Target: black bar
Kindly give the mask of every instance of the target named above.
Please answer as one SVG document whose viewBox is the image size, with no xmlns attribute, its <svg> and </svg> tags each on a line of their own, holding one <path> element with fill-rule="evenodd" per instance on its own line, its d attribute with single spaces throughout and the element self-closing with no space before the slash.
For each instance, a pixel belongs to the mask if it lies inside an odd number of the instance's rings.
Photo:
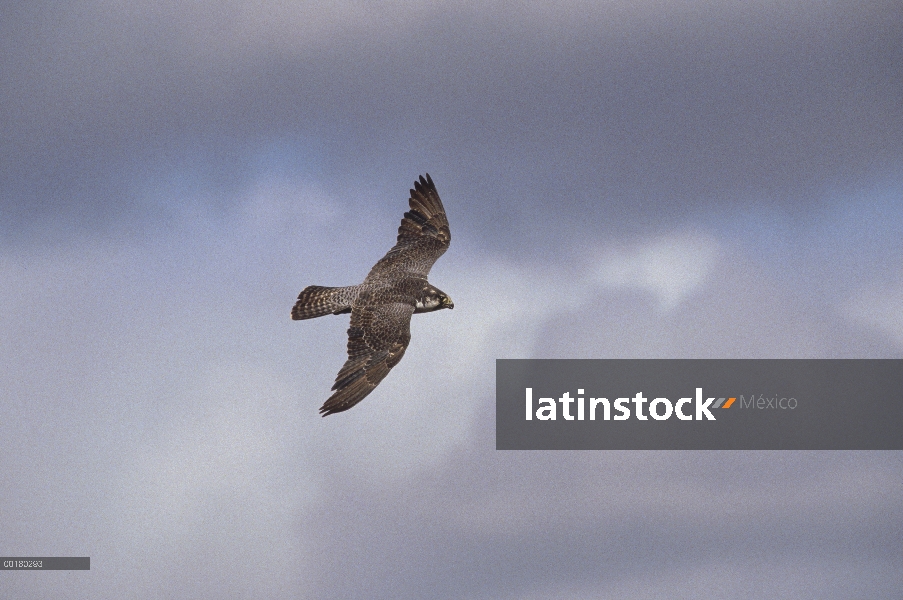
<svg viewBox="0 0 903 600">
<path fill-rule="evenodd" d="M 0 557 L 0 570 L 90 570 L 90 557 Z"/>
</svg>

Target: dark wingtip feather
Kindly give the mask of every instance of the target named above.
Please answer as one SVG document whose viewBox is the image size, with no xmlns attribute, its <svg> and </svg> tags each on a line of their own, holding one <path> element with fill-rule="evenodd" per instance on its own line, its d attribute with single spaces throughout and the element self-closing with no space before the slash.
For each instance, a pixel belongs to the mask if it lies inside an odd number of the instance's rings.
<svg viewBox="0 0 903 600">
<path fill-rule="evenodd" d="M 339 408 L 333 407 L 327 408 L 325 405 L 319 409 L 321 417 L 325 417 L 335 413 L 341 412 L 351 407 Z"/>
<path fill-rule="evenodd" d="M 337 382 L 333 389 L 336 390 L 324 403 L 320 409 L 320 413 L 324 416 L 334 413 L 342 412 L 351 408 L 357 404 L 372 392 L 376 385 L 370 383 L 364 375 L 364 371 L 362 370 L 350 377 L 346 377 L 344 382 Z"/>
<path fill-rule="evenodd" d="M 324 417 L 336 413 L 347 411 L 358 403 L 363 397 L 352 402 L 346 401 L 341 402 L 330 405 L 330 401 L 328 399 L 319 410 L 320 414 Z"/>
<path fill-rule="evenodd" d="M 425 177 L 422 175 L 419 176 L 419 180 L 415 180 L 414 185 L 414 189 L 411 190 L 411 193 L 417 192 L 425 195 L 429 192 L 437 193 L 435 186 L 429 174 L 427 172 Z"/>
</svg>

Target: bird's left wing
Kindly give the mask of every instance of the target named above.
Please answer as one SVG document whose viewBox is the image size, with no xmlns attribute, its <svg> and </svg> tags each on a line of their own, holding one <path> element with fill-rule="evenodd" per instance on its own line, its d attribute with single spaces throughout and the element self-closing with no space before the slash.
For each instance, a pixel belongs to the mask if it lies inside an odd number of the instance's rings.
<svg viewBox="0 0 903 600">
<path fill-rule="evenodd" d="M 372 268 L 365 281 L 380 280 L 399 272 L 426 277 L 433 265 L 449 247 L 451 238 L 447 215 L 431 177 L 427 173 L 425 179 L 422 175 L 410 191 L 409 210 L 405 213 L 400 225 L 396 245 Z"/>
</svg>

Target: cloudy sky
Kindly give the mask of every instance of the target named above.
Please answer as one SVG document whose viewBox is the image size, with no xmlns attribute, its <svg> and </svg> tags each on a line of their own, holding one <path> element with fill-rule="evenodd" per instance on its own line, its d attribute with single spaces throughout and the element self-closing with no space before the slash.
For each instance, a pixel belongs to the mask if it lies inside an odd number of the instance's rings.
<svg viewBox="0 0 903 600">
<path fill-rule="evenodd" d="M 5 2 L 0 15 L 0 556 L 91 556 L 90 572 L 3 573 L 0 589 L 17 598 L 150 598 L 773 599 L 897 599 L 903 585 L 903 452 L 499 452 L 494 449 L 495 358 L 903 358 L 903 6 L 897 0 L 643 0 L 431 3 L 129 0 Z M 408 355 L 375 392 L 353 410 L 323 419 L 317 413 L 344 358 L 347 316 L 292 323 L 288 312 L 303 286 L 356 284 L 392 244 L 413 180 L 427 170 L 436 182 L 451 221 L 453 244 L 429 278 L 455 299 L 455 310 L 416 316 Z"/>
</svg>

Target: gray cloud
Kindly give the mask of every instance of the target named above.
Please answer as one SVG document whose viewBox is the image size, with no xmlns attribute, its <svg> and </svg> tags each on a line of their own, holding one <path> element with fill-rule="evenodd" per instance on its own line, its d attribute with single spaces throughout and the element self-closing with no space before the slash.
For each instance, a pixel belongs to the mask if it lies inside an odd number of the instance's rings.
<svg viewBox="0 0 903 600">
<path fill-rule="evenodd" d="M 537 218 L 549 219 L 550 199 L 567 199 L 567 216 L 556 218 L 572 226 L 589 216 L 624 226 L 685 218 L 688 211 L 725 203 L 777 203 L 795 207 L 894 171 L 902 152 L 898 95 L 900 47 L 896 4 L 750 6 L 710 3 L 615 5 L 605 9 L 578 2 L 550 8 L 538 3 L 524 13 L 503 8 L 415 9 L 400 3 L 375 14 L 354 3 L 337 4 L 327 11 L 274 6 L 257 12 L 235 3 L 218 8 L 154 3 L 118 8 L 93 3 L 51 18 L 48 11 L 23 15 L 9 42 L 5 105 L 12 107 L 4 134 L 6 208 L 17 222 L 52 219 L 60 212 L 82 223 L 147 212 L 140 188 L 145 182 L 173 179 L 176 186 L 204 187 L 221 199 L 254 176 L 254 157 L 259 147 L 283 139 L 298 150 L 295 168 L 323 181 L 351 178 L 387 186 L 386 171 L 441 169 L 481 211 L 469 210 L 483 219 L 504 217 L 525 228 Z M 512 212 L 509 203 L 497 200 L 514 195 L 521 200 Z"/>
</svg>

